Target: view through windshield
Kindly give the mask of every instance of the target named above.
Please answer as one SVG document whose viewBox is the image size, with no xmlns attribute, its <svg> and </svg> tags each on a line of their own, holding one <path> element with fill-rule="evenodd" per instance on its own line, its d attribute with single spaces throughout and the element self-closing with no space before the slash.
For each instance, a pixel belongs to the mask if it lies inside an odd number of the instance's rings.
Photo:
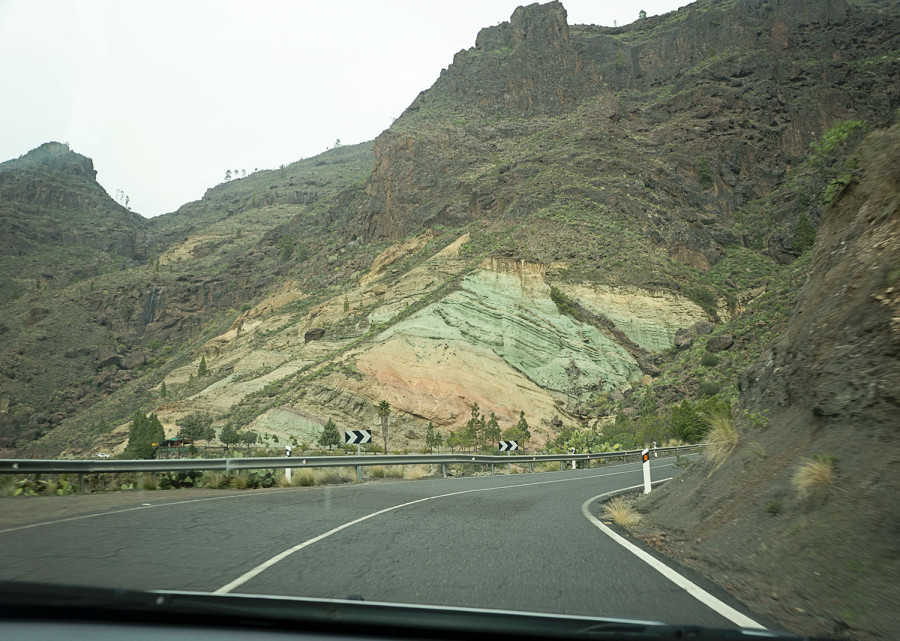
<svg viewBox="0 0 900 641">
<path fill-rule="evenodd" d="M 900 5 L 890 0 L 659 0 L 642 6 L 600 2 L 349 2 L 30 3 L 8 0 L 0 3 L 0 67 L 7 133 L 0 146 L 0 271 L 0 580 L 60 586 L 283 596 L 608 618 L 870 640 L 893 638 L 900 622 L 897 445 L 900 357 Z"/>
</svg>

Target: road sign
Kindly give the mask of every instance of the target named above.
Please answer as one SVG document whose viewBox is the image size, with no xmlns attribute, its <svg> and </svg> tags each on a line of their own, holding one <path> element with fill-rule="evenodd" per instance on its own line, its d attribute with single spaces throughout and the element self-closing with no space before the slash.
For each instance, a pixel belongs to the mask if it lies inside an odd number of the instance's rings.
<svg viewBox="0 0 900 641">
<path fill-rule="evenodd" d="M 518 443 L 515 441 L 499 441 L 498 445 L 499 447 L 499 451 L 510 451 L 518 449 Z"/>
<path fill-rule="evenodd" d="M 344 440 L 346 444 L 354 444 L 369 443 L 371 440 L 371 431 L 367 430 L 350 430 L 344 432 Z"/>
</svg>

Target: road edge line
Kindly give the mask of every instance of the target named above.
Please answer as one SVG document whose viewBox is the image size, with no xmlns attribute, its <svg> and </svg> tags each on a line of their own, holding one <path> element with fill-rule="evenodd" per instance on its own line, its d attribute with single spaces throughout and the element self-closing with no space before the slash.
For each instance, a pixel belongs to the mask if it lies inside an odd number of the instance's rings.
<svg viewBox="0 0 900 641">
<path fill-rule="evenodd" d="M 352 526 L 383 514 L 412 505 L 437 499 L 466 494 L 516 488 L 537 485 L 577 481 L 607 476 L 613 476 L 630 473 L 635 473 L 633 469 L 580 476 L 573 478 L 556 479 L 485 488 L 475 488 L 426 497 L 388 507 L 347 522 L 285 550 L 253 568 L 227 584 L 213 591 L 213 594 L 226 594 L 230 592 L 296 552 Z M 668 467 L 673 464 L 670 464 L 658 467 Z"/>
<path fill-rule="evenodd" d="M 746 628 L 766 630 L 764 626 L 729 606 L 642 549 L 624 538 L 605 525 L 590 512 L 589 505 L 599 499 L 630 490 L 643 488 L 643 484 L 601 494 L 588 499 L 582 505 L 582 512 L 586 518 L 602 532 L 636 556 L 673 583 L 705 605 L 741 628 Z M 662 479 L 653 483 L 665 481 L 670 479 Z"/>
</svg>

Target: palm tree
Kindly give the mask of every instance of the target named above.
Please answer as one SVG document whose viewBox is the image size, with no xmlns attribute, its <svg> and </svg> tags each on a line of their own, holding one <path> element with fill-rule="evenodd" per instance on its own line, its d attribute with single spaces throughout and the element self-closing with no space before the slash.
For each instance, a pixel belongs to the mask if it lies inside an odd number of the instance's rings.
<svg viewBox="0 0 900 641">
<path fill-rule="evenodd" d="M 386 456 L 388 452 L 387 443 L 387 436 L 388 432 L 387 425 L 390 414 L 390 404 L 385 400 L 381 400 L 378 406 L 378 415 L 381 421 L 382 430 L 382 434 L 384 442 L 384 452 Z"/>
</svg>

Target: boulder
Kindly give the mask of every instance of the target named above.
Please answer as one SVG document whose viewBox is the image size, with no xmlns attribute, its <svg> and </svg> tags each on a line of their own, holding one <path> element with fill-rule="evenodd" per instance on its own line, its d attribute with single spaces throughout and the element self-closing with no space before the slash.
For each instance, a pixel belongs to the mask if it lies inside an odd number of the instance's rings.
<svg viewBox="0 0 900 641">
<path fill-rule="evenodd" d="M 709 339 L 706 346 L 708 352 L 713 353 L 729 349 L 734 343 L 734 337 L 730 334 L 725 334 L 718 336 L 714 336 Z"/>
</svg>

